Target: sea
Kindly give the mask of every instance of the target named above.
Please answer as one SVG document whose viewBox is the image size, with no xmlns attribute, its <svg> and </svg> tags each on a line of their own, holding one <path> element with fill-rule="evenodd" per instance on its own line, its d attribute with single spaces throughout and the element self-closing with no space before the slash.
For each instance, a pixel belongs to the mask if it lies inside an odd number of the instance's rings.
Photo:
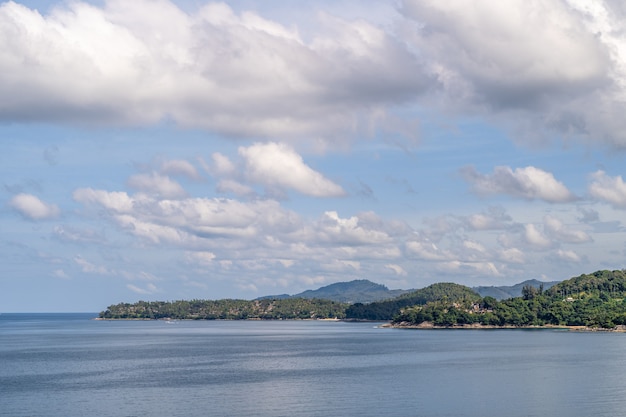
<svg viewBox="0 0 626 417">
<path fill-rule="evenodd" d="M 421 330 L 382 328 L 380 323 L 358 323 L 335 321 L 95 321 L 96 314 L 4 314 L 0 314 L 0 416 L 56 417 L 233 416 L 271 417 L 324 416 L 422 416 L 439 417 L 619 416 L 626 410 L 626 333 L 551 330 Z"/>
</svg>

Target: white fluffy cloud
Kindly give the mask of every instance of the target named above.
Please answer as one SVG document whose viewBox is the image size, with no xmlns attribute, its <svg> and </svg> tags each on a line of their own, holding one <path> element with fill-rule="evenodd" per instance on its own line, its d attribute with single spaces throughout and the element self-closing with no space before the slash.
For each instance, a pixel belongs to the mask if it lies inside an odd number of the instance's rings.
<svg viewBox="0 0 626 417">
<path fill-rule="evenodd" d="M 588 192 L 592 197 L 610 204 L 618 208 L 626 208 L 626 184 L 621 176 L 611 177 L 607 175 L 604 171 L 598 171 L 591 175 L 592 181 L 588 188 Z"/>
<path fill-rule="evenodd" d="M 55 205 L 44 202 L 37 197 L 30 194 L 22 193 L 15 196 L 10 200 L 9 205 L 24 217 L 33 220 L 42 220 L 51 219 L 59 216 L 60 212 L 59 208 Z"/>
<path fill-rule="evenodd" d="M 424 88 L 426 76 L 414 55 L 392 35 L 365 21 L 345 21 L 327 15 L 316 23 L 324 27 L 307 42 L 300 37 L 297 30 L 251 12 L 236 12 L 224 3 L 208 3 L 192 13 L 185 13 L 171 2 L 139 0 L 131 2 L 107 1 L 102 8 L 81 2 L 55 7 L 47 16 L 11 1 L 0 6 L 0 71 L 4 74 L 0 86 L 2 96 L 14 98 L 0 104 L 0 120 L 42 120 L 55 122 L 133 124 L 155 123 L 167 117 L 181 125 L 210 129 L 226 135 L 287 138 L 305 135 L 342 137 L 337 133 L 354 131 L 354 122 L 358 115 L 382 104 L 405 101 Z"/>
<path fill-rule="evenodd" d="M 467 0 L 448 2 L 432 0 L 404 0 L 402 10 L 405 16 L 418 22 L 418 29 L 411 40 L 435 73 L 441 88 L 440 92 L 446 107 L 462 112 L 487 114 L 491 119 L 513 128 L 509 131 L 530 142 L 541 142 L 556 135 L 567 139 L 577 137 L 592 141 L 602 141 L 622 147 L 626 146 L 625 121 L 619 115 L 625 113 L 624 97 L 626 93 L 626 42 L 624 38 L 624 10 L 607 1 L 570 0 L 566 1 L 516 0 L 497 3 Z"/>
<path fill-rule="evenodd" d="M 551 247 L 553 244 L 553 242 L 533 224 L 527 224 L 524 228 L 524 237 L 526 242 L 532 247 L 538 250 L 544 250 Z"/>
<path fill-rule="evenodd" d="M 552 216 L 544 216 L 544 231 L 557 240 L 566 243 L 582 243 L 591 241 L 592 239 L 590 235 L 584 231 L 573 229 L 567 226 L 560 220 Z"/>
<path fill-rule="evenodd" d="M 472 167 L 467 167 L 462 170 L 465 179 L 470 182 L 474 191 L 480 194 L 505 194 L 530 200 L 537 199 L 552 203 L 561 203 L 574 201 L 577 197 L 570 192 L 564 184 L 556 180 L 552 174 L 538 168 L 531 166 L 523 168 L 517 168 L 514 170 L 506 166 L 496 166 L 492 175 L 484 175 L 479 173 Z"/>
<path fill-rule="evenodd" d="M 274 143 L 262 144 L 258 143 L 249 147 L 239 147 L 239 154 L 244 160 L 247 178 L 251 181 L 269 187 L 293 189 L 303 194 L 318 197 L 336 197 L 346 194 L 342 188 L 305 164 L 301 156 L 290 147 L 284 144 Z"/>
<path fill-rule="evenodd" d="M 427 107 L 473 115 L 477 114 L 508 128 L 509 133 L 537 142 L 557 136 L 605 142 L 620 147 L 626 146 L 626 120 L 620 116 L 626 109 L 626 48 L 624 11 L 607 1 L 563 0 L 554 2 L 514 0 L 496 3 L 466 0 L 452 2 L 403 0 L 393 21 L 371 23 L 363 19 L 346 20 L 323 12 L 309 17 L 304 37 L 296 23 L 272 20 L 256 12 L 235 10 L 224 3 L 207 3 L 193 11 L 183 11 L 171 1 L 112 0 L 98 6 L 78 1 L 57 6 L 47 15 L 11 1 L 0 5 L 1 95 L 14 98 L 0 104 L 0 120 L 58 122 L 80 124 L 152 124 L 169 119 L 182 126 L 202 128 L 228 136 L 281 140 L 320 139 L 327 144 L 337 140 L 352 140 L 380 128 L 412 140 L 416 135 L 416 120 L 393 114 L 397 106 L 425 103 Z"/>
</svg>

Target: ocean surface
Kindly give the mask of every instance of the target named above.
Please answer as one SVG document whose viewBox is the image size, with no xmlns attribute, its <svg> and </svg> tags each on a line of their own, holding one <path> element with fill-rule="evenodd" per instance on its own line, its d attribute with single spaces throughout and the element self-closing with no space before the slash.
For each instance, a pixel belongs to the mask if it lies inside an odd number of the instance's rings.
<svg viewBox="0 0 626 417">
<path fill-rule="evenodd" d="M 626 408 L 626 333 L 582 333 L 553 330 L 406 330 L 381 328 L 375 323 L 310 321 L 94 321 L 95 314 L 0 314 L 0 416 L 66 417 L 105 416 L 254 416 L 258 417 L 295 416 L 455 416 L 508 417 L 549 416 L 590 417 L 623 415 Z"/>
</svg>

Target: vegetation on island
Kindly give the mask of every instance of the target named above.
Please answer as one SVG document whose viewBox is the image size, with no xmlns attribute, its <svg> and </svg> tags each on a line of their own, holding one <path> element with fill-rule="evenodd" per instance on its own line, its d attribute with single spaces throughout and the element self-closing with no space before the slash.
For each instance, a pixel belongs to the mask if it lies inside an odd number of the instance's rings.
<svg viewBox="0 0 626 417">
<path fill-rule="evenodd" d="M 350 305 L 346 310 L 346 318 L 356 320 L 392 320 L 404 308 L 412 306 L 420 306 L 432 302 L 440 301 L 445 303 L 450 300 L 465 300 L 470 304 L 478 301 L 481 297 L 468 287 L 452 283 L 436 283 L 422 289 L 411 292 L 390 300 L 375 302 L 367 304 L 357 303 Z"/>
<path fill-rule="evenodd" d="M 522 296 L 500 301 L 488 296 L 477 301 L 465 298 L 438 300 L 405 308 L 392 320 L 394 325 L 417 326 L 427 323 L 441 327 L 450 327 L 471 325 L 502 326 L 579 326 L 610 329 L 620 325 L 626 325 L 626 270 L 620 271 L 600 271 L 590 274 L 584 274 L 559 283 L 546 290 L 528 285 L 524 287 Z"/>
<path fill-rule="evenodd" d="M 99 314 L 100 319 L 160 319 L 233 320 L 258 319 L 276 320 L 285 319 L 317 319 L 344 318 L 347 305 L 329 300 L 315 299 L 268 299 L 254 300 L 250 301 L 237 299 L 176 301 L 167 302 L 159 301 L 141 301 L 132 304 L 124 303 L 109 306 L 106 310 Z"/>
<path fill-rule="evenodd" d="M 447 327 L 478 326 L 508 327 L 551 326 L 578 326 L 609 329 L 626 325 L 626 270 L 604 270 L 572 278 L 545 289 L 541 283 L 538 287 L 527 283 L 522 289 L 522 296 L 499 300 L 491 296 L 483 297 L 468 287 L 452 283 L 439 283 L 384 301 L 352 304 L 317 298 L 263 298 L 251 301 L 234 299 L 177 301 L 141 301 L 132 304 L 124 303 L 109 306 L 106 311 L 100 313 L 101 319 L 191 319 L 210 320 L 221 319 L 234 320 L 257 319 L 275 320 L 280 319 L 339 319 L 389 321 L 395 326 L 424 326 Z"/>
</svg>

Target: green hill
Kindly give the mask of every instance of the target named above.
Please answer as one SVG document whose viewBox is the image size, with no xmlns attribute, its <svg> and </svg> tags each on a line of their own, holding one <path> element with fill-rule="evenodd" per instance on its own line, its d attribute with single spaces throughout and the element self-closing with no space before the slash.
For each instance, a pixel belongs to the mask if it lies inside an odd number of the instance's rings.
<svg viewBox="0 0 626 417">
<path fill-rule="evenodd" d="M 317 299 L 324 299 L 344 303 L 368 303 L 395 298 L 413 290 L 389 290 L 386 286 L 372 282 L 368 280 L 352 280 L 354 281 L 334 283 L 315 290 L 309 290 L 293 295 L 284 294 L 261 297 L 257 299 L 277 299 L 294 298 Z"/>
<path fill-rule="evenodd" d="M 420 325 L 427 322 L 435 326 L 448 327 L 475 325 L 527 327 L 528 326 L 579 326 L 589 328 L 615 329 L 619 326 L 626 326 L 626 270 L 611 271 L 605 270 L 578 276 L 554 285 L 546 291 L 541 287 L 537 288 L 526 284 L 522 289 L 522 296 L 499 301 L 489 296 L 482 298 L 477 302 L 452 302 L 442 299 L 404 308 L 399 314 L 395 316 L 393 322 L 399 325 Z"/>
<path fill-rule="evenodd" d="M 436 283 L 422 289 L 416 290 L 393 299 L 385 301 L 375 302 L 368 304 L 357 303 L 348 307 L 346 311 L 346 318 L 357 320 L 390 320 L 399 313 L 402 308 L 415 305 L 422 305 L 434 301 L 444 300 L 448 302 L 455 302 L 463 300 L 476 301 L 480 299 L 480 296 L 468 287 L 452 283 Z"/>
</svg>

